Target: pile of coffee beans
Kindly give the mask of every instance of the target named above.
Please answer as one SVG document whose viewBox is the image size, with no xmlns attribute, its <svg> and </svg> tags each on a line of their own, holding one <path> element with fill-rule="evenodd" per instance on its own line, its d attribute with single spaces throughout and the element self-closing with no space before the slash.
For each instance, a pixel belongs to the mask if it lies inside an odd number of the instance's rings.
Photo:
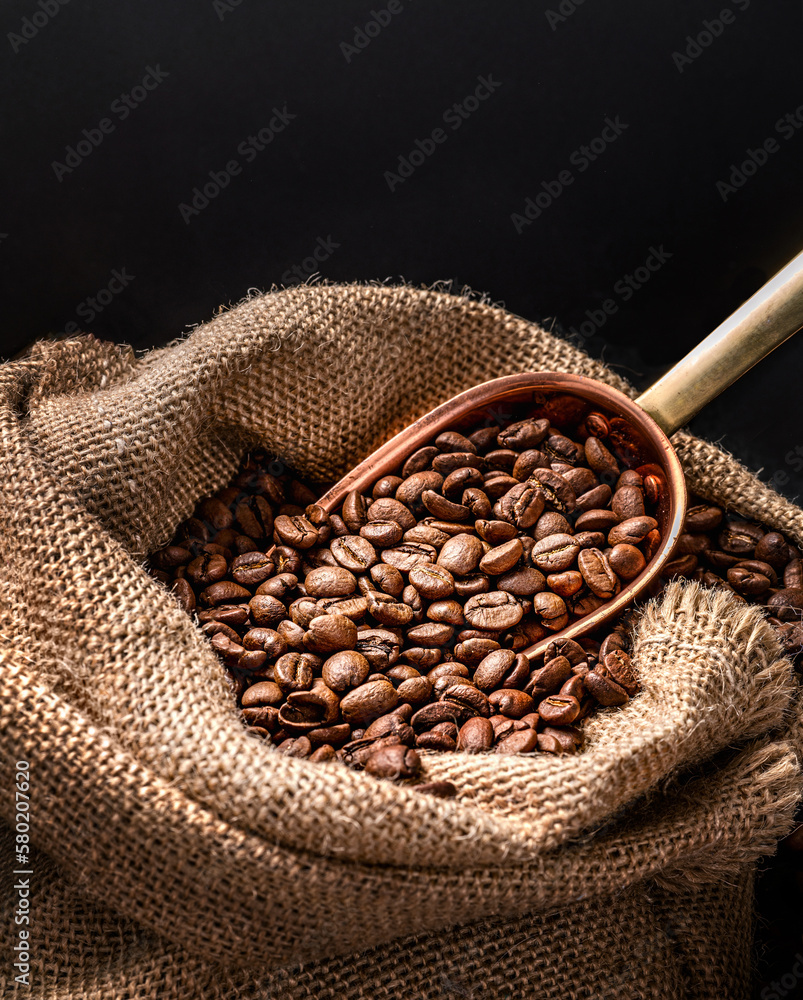
<svg viewBox="0 0 803 1000">
<path fill-rule="evenodd" d="M 444 432 L 365 492 L 348 494 L 338 512 L 324 512 L 312 491 L 286 473 L 271 475 L 268 455 L 256 451 L 247 457 L 233 485 L 202 501 L 171 544 L 152 555 L 152 571 L 196 618 L 228 669 L 245 722 L 255 736 L 270 741 L 283 753 L 319 761 L 335 759 L 378 776 L 413 781 L 421 769 L 417 749 L 507 753 L 573 753 L 583 745 L 582 720 L 599 706 L 624 705 L 639 689 L 621 623 L 577 642 L 556 637 L 541 658 L 531 660 L 520 651 L 599 607 L 642 571 L 661 543 L 656 512 L 667 486 L 659 468 L 636 465 L 637 447 L 627 422 L 579 407 L 571 397 L 553 397 L 549 405 L 517 422 Z M 664 578 L 679 575 L 730 588 L 746 600 L 764 602 L 788 649 L 802 646 L 803 570 L 799 553 L 781 535 L 726 516 L 720 508 L 695 501 Z M 426 790 L 445 795 L 455 790 L 436 782 Z"/>
</svg>

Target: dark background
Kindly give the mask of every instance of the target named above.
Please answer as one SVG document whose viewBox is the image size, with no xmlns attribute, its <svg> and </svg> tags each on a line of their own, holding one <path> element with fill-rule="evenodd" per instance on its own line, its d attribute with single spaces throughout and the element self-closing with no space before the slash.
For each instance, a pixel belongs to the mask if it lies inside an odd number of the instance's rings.
<svg viewBox="0 0 803 1000">
<path fill-rule="evenodd" d="M 700 340 L 801 248 L 803 109 L 800 63 L 803 15 L 800 3 L 604 0 L 509 3 L 403 0 L 364 2 L 259 3 L 255 0 L 154 3 L 7 0 L 2 9 L 5 92 L 0 239 L 5 315 L 0 356 L 12 357 L 37 337 L 81 330 L 143 349 L 167 342 L 255 288 L 297 282 L 315 270 L 328 280 L 402 279 L 422 285 L 446 278 L 484 293 L 517 314 L 553 324 L 643 388 Z M 803 495 L 801 335 L 784 346 L 695 419 L 693 430 L 724 445 L 789 497 Z M 573 180 L 526 226 L 512 219 L 568 169 Z M 716 186 L 772 138 L 774 151 L 731 192 Z M 444 137 L 405 180 L 387 176 L 439 127 Z M 233 160 L 238 170 L 194 215 L 180 209 Z M 663 265 L 628 296 L 621 283 L 647 260 L 654 247 L 662 251 Z M 607 118 L 627 126 L 592 163 L 580 151 L 604 132 Z M 483 76 L 494 90 L 462 119 L 453 107 L 474 93 Z M 286 122 L 263 149 L 244 152 L 249 137 L 278 124 L 277 109 Z M 793 965 L 773 937 L 769 955 L 782 973 Z M 127 276 L 124 289 L 104 295 L 115 270 Z M 606 299 L 617 308 L 602 324 L 598 321 Z M 786 944 L 801 946 L 797 928 Z"/>
</svg>

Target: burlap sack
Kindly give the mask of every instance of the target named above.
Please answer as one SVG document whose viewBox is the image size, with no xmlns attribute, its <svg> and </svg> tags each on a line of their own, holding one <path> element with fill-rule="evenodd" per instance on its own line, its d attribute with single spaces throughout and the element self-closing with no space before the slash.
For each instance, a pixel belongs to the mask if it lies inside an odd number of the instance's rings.
<svg viewBox="0 0 803 1000">
<path fill-rule="evenodd" d="M 588 746 L 579 757 L 424 754 L 426 774 L 458 785 L 457 800 L 436 799 L 347 770 L 284 757 L 244 734 L 218 660 L 194 624 L 141 566 L 147 553 L 164 544 L 200 497 L 227 482 L 247 447 L 260 443 L 312 479 L 334 478 L 415 417 L 460 390 L 496 375 L 525 369 L 575 371 L 631 391 L 621 377 L 536 326 L 478 300 L 406 287 L 312 286 L 255 297 L 194 331 L 187 339 L 143 356 L 87 338 L 38 345 L 25 360 L 0 367 L 2 606 L 0 722 L 2 817 L 12 824 L 14 761 L 30 762 L 33 896 L 30 988 L 14 981 L 11 881 L 4 882 L 4 984 L 12 994 L 79 998 L 351 998 L 744 997 L 750 980 L 753 868 L 791 828 L 800 785 L 800 735 L 794 675 L 761 611 L 695 585 L 674 585 L 638 619 L 634 643 L 645 691 L 621 711 L 603 711 L 587 725 Z M 803 542 L 803 512 L 766 488 L 725 453 L 684 433 L 674 439 L 694 489 Z M 14 863 L 7 825 L 1 850 Z"/>
</svg>

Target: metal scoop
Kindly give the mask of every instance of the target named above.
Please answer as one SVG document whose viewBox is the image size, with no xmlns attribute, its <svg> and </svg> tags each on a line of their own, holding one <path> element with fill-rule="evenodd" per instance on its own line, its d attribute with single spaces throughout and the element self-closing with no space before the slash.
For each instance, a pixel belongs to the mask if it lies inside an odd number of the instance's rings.
<svg viewBox="0 0 803 1000">
<path fill-rule="evenodd" d="M 650 464 L 662 483 L 656 516 L 663 541 L 642 572 L 603 606 L 521 651 L 531 658 L 540 655 L 555 638 L 577 638 L 592 632 L 620 613 L 651 585 L 671 556 L 686 516 L 687 496 L 683 470 L 668 438 L 732 383 L 803 326 L 803 256 L 801 252 L 674 367 L 634 401 L 608 385 L 584 377 L 552 372 L 525 372 L 493 379 L 464 391 L 415 421 L 360 463 L 325 494 L 318 503 L 329 513 L 337 511 L 350 490 L 367 491 L 379 477 L 397 472 L 412 453 L 449 428 L 461 430 L 481 422 L 491 408 L 516 408 L 518 420 L 555 392 L 578 396 L 608 416 L 623 418 L 633 430 L 627 464 L 634 468 Z"/>
</svg>

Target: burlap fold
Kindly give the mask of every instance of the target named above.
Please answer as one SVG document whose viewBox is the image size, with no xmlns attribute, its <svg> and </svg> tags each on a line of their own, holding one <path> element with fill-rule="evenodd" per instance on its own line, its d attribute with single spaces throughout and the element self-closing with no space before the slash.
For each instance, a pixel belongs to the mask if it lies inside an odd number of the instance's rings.
<svg viewBox="0 0 803 1000">
<path fill-rule="evenodd" d="M 500 309 L 458 295 L 379 286 L 307 286 L 251 299 L 169 347 L 143 356 L 86 338 L 37 346 L 26 360 L 0 367 L 0 552 L 3 566 L 0 695 L 0 749 L 7 774 L 19 758 L 31 762 L 33 838 L 41 871 L 36 980 L 44 996 L 467 997 L 484 980 L 487 996 L 740 997 L 747 989 L 752 868 L 791 827 L 800 784 L 796 681 L 764 613 L 723 593 L 676 584 L 637 621 L 634 650 L 645 690 L 622 711 L 604 711 L 587 725 L 588 747 L 577 757 L 426 754 L 425 771 L 459 786 L 457 800 L 438 800 L 343 769 L 285 757 L 244 734 L 218 660 L 196 626 L 141 566 L 145 555 L 165 542 L 201 496 L 228 482 L 246 448 L 260 443 L 312 480 L 334 478 L 411 420 L 455 393 L 490 377 L 519 370 L 572 370 L 632 391 L 622 379 L 560 339 Z M 679 433 L 677 447 L 694 489 L 803 541 L 803 512 L 771 491 L 716 447 Z M 594 935 L 608 949 L 616 974 L 587 952 Z M 11 783 L 3 783 L 2 816 L 13 818 Z M 539 957 L 522 973 L 522 948 Z"/>
</svg>

